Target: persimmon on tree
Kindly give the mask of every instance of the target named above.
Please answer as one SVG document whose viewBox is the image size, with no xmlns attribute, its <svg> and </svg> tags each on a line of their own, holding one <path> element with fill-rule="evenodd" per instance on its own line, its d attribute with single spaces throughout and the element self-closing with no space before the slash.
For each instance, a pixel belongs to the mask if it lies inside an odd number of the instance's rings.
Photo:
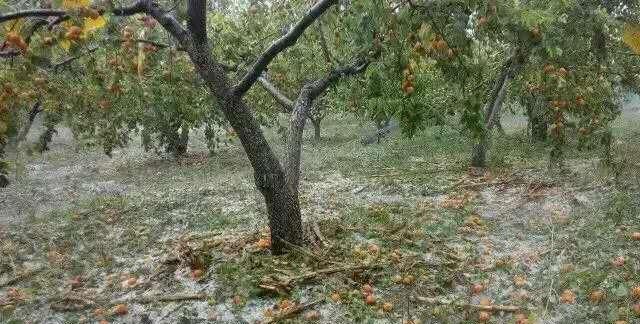
<svg viewBox="0 0 640 324">
<path fill-rule="evenodd" d="M 300 170 L 300 138 L 306 114 L 315 99 L 341 78 L 364 71 L 372 58 L 367 52 L 353 59 L 353 63 L 336 67 L 317 80 L 307 83 L 300 92 L 293 109 L 286 167 L 282 165 L 268 143 L 251 108 L 243 99 L 274 59 L 287 49 L 292 47 L 311 25 L 328 10 L 337 4 L 338 0 L 319 0 L 282 35 L 263 51 L 235 82 L 229 74 L 228 68 L 216 54 L 216 42 L 209 39 L 206 0 L 188 0 L 184 19 L 181 15 L 175 16 L 158 2 L 149 0 L 138 0 L 122 7 L 92 6 L 85 0 L 63 0 L 60 6 L 44 9 L 28 9 L 1 15 L 0 23 L 4 25 L 17 21 L 35 22 L 39 19 L 47 20 L 45 34 L 41 36 L 43 47 L 50 43 L 58 42 L 72 50 L 88 43 L 95 25 L 94 20 L 107 20 L 111 17 L 125 17 L 141 15 L 150 17 L 168 32 L 176 46 L 187 54 L 202 82 L 216 100 L 218 107 L 237 135 L 253 168 L 256 186 L 264 196 L 269 218 L 273 253 L 283 253 L 289 244 L 299 245 L 303 242 L 302 221 L 298 197 L 298 182 Z M 31 44 L 26 41 L 27 35 L 21 36 L 27 46 L 12 36 L 11 40 L 5 40 L 6 45 L 1 55 L 17 57 L 27 60 L 33 59 Z M 132 31 L 124 29 L 120 41 L 127 48 L 136 43 Z M 122 90 L 119 82 L 112 81 L 108 91 L 120 95 Z M 28 37 L 38 35 L 39 28 L 33 28 Z M 95 37 L 104 40 L 110 35 L 106 33 Z M 60 28 L 59 32 L 49 35 L 49 30 Z M 140 74 L 142 66 L 138 64 L 134 66 Z M 75 24 L 82 21 L 84 28 Z"/>
</svg>

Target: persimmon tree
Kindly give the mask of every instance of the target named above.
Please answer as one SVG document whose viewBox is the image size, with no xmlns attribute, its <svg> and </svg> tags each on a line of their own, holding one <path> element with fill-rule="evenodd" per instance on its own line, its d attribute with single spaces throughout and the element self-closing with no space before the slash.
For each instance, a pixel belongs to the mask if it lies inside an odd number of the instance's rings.
<svg viewBox="0 0 640 324">
<path fill-rule="evenodd" d="M 171 41 L 179 49 L 187 54 L 202 83 L 215 99 L 216 105 L 239 139 L 253 168 L 256 186 L 264 196 L 269 218 L 273 253 L 284 253 L 288 244 L 303 244 L 302 222 L 298 196 L 298 183 L 300 168 L 301 143 L 300 138 L 305 117 L 314 100 L 332 85 L 344 77 L 364 71 L 372 58 L 367 51 L 355 56 L 350 63 L 333 68 L 322 77 L 305 84 L 299 93 L 293 109 L 286 165 L 282 165 L 265 138 L 255 114 L 244 98 L 275 58 L 287 49 L 292 47 L 311 25 L 328 10 L 337 4 L 337 0 L 321 0 L 312 5 L 282 36 L 260 52 L 246 70 L 242 69 L 236 82 L 229 73 L 228 68 L 216 54 L 217 39 L 209 37 L 206 1 L 194 0 L 188 1 L 184 15 L 175 15 L 163 8 L 162 4 L 152 0 L 138 0 L 122 7 L 92 6 L 85 0 L 65 0 L 52 8 L 40 9 L 27 9 L 0 15 L 0 23 L 5 25 L 15 21 L 33 21 L 44 18 L 53 30 L 58 26 L 63 25 L 61 32 L 48 39 L 43 38 L 43 44 L 57 41 L 72 49 L 76 45 L 90 44 L 88 33 L 94 29 L 85 26 L 99 26 L 112 17 L 125 17 L 140 15 L 149 21 L 157 22 L 171 37 Z M 32 34 L 26 35 L 22 31 L 5 35 L 5 45 L 2 56 L 13 56 L 25 60 L 33 59 L 31 45 L 27 40 L 31 35 L 37 35 L 37 28 Z M 125 29 L 121 34 L 127 47 L 139 42 Z M 109 36 L 107 32 L 94 37 L 104 40 Z M 75 24 L 84 21 L 84 28 Z M 112 81 L 110 91 L 114 90 Z M 139 63 L 135 68 L 140 71 Z"/>
</svg>

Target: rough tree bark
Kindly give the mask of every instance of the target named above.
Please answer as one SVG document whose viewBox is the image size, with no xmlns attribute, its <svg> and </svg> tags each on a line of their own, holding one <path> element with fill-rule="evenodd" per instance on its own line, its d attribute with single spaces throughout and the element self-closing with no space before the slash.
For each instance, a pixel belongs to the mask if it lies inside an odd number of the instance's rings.
<svg viewBox="0 0 640 324">
<path fill-rule="evenodd" d="M 126 16 L 141 13 L 152 16 L 179 44 L 187 53 L 204 83 L 218 102 L 223 114 L 236 132 L 254 170 L 254 177 L 256 186 L 265 198 L 271 232 L 272 246 L 272 254 L 283 254 L 290 244 L 298 245 L 303 243 L 302 226 L 297 190 L 292 191 L 287 183 L 297 183 L 295 176 L 288 177 L 278 159 L 267 142 L 258 122 L 249 106 L 244 102 L 243 97 L 263 73 L 274 58 L 286 49 L 294 45 L 310 25 L 330 8 L 337 4 L 338 0 L 319 0 L 309 10 L 287 33 L 277 40 L 263 52 L 237 84 L 233 86 L 227 74 L 226 67 L 212 57 L 206 30 L 206 0 L 189 0 L 187 11 L 188 20 L 186 30 L 178 20 L 152 0 L 137 0 L 133 5 L 112 10 L 113 15 Z M 326 78 L 317 81 L 305 91 L 307 95 L 296 101 L 298 113 L 294 116 L 303 116 L 300 112 L 319 95 L 318 90 L 325 91 L 329 84 L 344 75 L 343 71 L 334 71 Z M 12 19 L 34 16 L 47 17 L 55 16 L 63 19 L 69 15 L 64 12 L 50 10 L 45 12 L 14 13 L 0 16 L 0 22 Z M 296 158 L 289 152 L 287 164 L 295 164 Z M 299 178 L 299 156 L 297 160 Z M 288 174 L 294 172 L 287 169 Z"/>
<path fill-rule="evenodd" d="M 29 112 L 27 118 L 25 125 L 22 128 L 18 135 L 13 142 L 13 149 L 17 151 L 20 150 L 21 143 L 23 143 L 31 129 L 32 125 L 36 118 L 39 113 L 42 112 L 41 103 L 40 101 L 37 101 Z"/>
<path fill-rule="evenodd" d="M 256 186 L 265 198 L 271 232 L 272 246 L 272 253 L 279 254 L 286 252 L 289 244 L 300 245 L 303 241 L 301 214 L 297 192 L 290 189 L 282 166 L 267 142 L 261 129 L 251 110 L 241 98 L 257 80 L 272 60 L 285 49 L 293 45 L 311 23 L 337 2 L 336 0 L 323 0 L 316 3 L 304 17 L 286 34 L 270 46 L 256 61 L 248 72 L 236 86 L 232 86 L 224 67 L 211 56 L 206 31 L 206 2 L 201 0 L 190 0 L 188 4 L 188 31 L 176 20 L 150 1 L 146 1 L 146 12 L 155 18 L 187 51 L 197 71 L 219 103 L 223 113 L 237 134 L 253 167 Z"/>
<path fill-rule="evenodd" d="M 532 103 L 527 107 L 528 123 L 528 127 L 530 131 L 531 142 L 543 142 L 547 140 L 549 122 L 544 110 L 544 97 L 536 95 L 536 98 L 534 98 Z"/>
<path fill-rule="evenodd" d="M 180 131 L 176 145 L 174 155 L 175 153 L 176 157 L 180 157 L 184 156 L 187 152 L 188 148 L 189 136 L 190 131 L 189 126 L 184 123 L 180 129 Z"/>
<path fill-rule="evenodd" d="M 319 143 L 321 140 L 321 125 L 322 119 L 320 118 L 309 118 L 313 126 L 314 132 L 314 142 Z"/>
<path fill-rule="evenodd" d="M 495 82 L 484 109 L 484 129 L 478 141 L 474 146 L 472 150 L 471 167 L 486 167 L 487 153 L 489 148 L 490 142 L 491 131 L 495 125 L 496 118 L 501 115 L 501 110 L 507 90 L 509 84 L 522 67 L 527 54 L 521 49 L 516 49 L 516 53 L 503 65 L 501 72 Z"/>
<path fill-rule="evenodd" d="M 301 151 L 302 143 L 302 135 L 307 115 L 312 106 L 315 99 L 327 90 L 329 86 L 333 84 L 342 78 L 363 72 L 370 64 L 369 58 L 361 58 L 356 60 L 352 65 L 336 69 L 331 72 L 325 77 L 305 84 L 296 99 L 290 121 L 290 127 L 287 153 L 286 172 L 287 184 L 292 191 L 297 195 L 298 193 L 300 170 Z"/>
<path fill-rule="evenodd" d="M 295 110 L 296 104 L 297 103 L 290 99 L 272 83 L 268 79 L 266 75 L 262 75 L 258 80 L 264 89 L 280 104 L 282 112 L 288 114 L 292 114 Z M 314 128 L 314 141 L 319 142 L 321 135 L 321 131 L 320 127 L 322 119 L 312 116 L 311 112 L 313 105 L 305 109 L 305 117 L 310 120 Z"/>
</svg>

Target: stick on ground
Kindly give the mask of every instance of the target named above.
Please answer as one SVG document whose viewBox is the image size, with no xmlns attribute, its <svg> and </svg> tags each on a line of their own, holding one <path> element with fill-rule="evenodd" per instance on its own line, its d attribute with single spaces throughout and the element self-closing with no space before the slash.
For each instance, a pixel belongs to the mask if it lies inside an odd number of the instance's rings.
<svg viewBox="0 0 640 324">
<path fill-rule="evenodd" d="M 263 322 L 265 324 L 276 323 L 280 321 L 291 317 L 305 310 L 321 303 L 324 300 L 319 300 L 308 303 L 298 305 L 285 309 L 273 317 L 268 319 Z"/>
<path fill-rule="evenodd" d="M 423 297 L 419 296 L 414 299 L 423 303 L 430 304 L 450 305 L 462 308 L 472 308 L 483 311 L 490 311 L 488 312 L 496 311 L 513 312 L 517 312 L 523 310 L 523 307 L 512 305 L 485 305 L 462 303 L 456 303 L 452 301 L 446 300 L 440 300 L 435 298 Z"/>
</svg>

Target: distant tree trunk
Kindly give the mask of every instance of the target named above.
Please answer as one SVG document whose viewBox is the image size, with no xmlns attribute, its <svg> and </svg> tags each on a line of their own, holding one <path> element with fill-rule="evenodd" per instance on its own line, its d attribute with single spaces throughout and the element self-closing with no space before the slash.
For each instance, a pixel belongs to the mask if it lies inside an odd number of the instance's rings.
<svg viewBox="0 0 640 324">
<path fill-rule="evenodd" d="M 504 67 L 494 86 L 492 93 L 485 107 L 485 128 L 474 146 L 472 151 L 471 166 L 474 167 L 486 167 L 487 153 L 489 149 L 490 135 L 492 128 L 494 125 L 495 115 L 499 114 L 508 84 L 512 78 L 511 73 L 512 65 L 511 60 Z"/>
<path fill-rule="evenodd" d="M 319 143 L 321 140 L 321 123 L 322 119 L 320 118 L 309 118 L 313 126 L 314 130 L 314 142 Z"/>
<path fill-rule="evenodd" d="M 473 147 L 471 162 L 471 166 L 476 167 L 486 167 L 486 155 L 488 150 L 489 142 L 489 135 L 484 135 L 486 136 L 481 136 L 479 140 Z"/>
<path fill-rule="evenodd" d="M 383 138 L 384 136 L 384 129 L 388 127 L 390 123 L 390 120 L 388 119 L 383 122 L 385 123 L 378 123 L 377 126 L 377 143 L 380 144 L 382 136 Z"/>
<path fill-rule="evenodd" d="M 7 163 L 4 159 L 6 141 L 2 138 L 0 138 L 0 188 L 1 188 L 7 187 L 10 183 L 10 182 L 7 176 Z"/>
<path fill-rule="evenodd" d="M 530 121 L 531 125 L 531 136 L 533 141 L 543 142 L 547 140 L 548 128 L 548 123 L 546 119 L 542 116 L 534 115 Z"/>
<path fill-rule="evenodd" d="M 502 106 L 507 90 L 508 85 L 524 64 L 524 60 L 528 53 L 518 48 L 513 56 L 505 63 L 499 76 L 496 80 L 484 109 L 485 113 L 484 128 L 478 140 L 474 145 L 472 150 L 471 167 L 486 167 L 487 154 L 490 144 L 491 131 L 495 125 L 496 118 L 499 118 Z"/>
<path fill-rule="evenodd" d="M 29 112 L 27 118 L 26 122 L 16 137 L 12 140 L 12 147 L 15 151 L 19 151 L 22 143 L 25 141 L 27 136 L 30 131 L 34 121 L 39 113 L 42 112 L 41 105 L 40 101 L 37 101 L 33 106 Z"/>
<path fill-rule="evenodd" d="M 547 140 L 548 130 L 549 123 L 543 107 L 543 99 L 540 95 L 534 98 L 532 103 L 527 107 L 528 125 L 532 142 L 543 142 Z"/>
<path fill-rule="evenodd" d="M 505 131 L 503 126 L 499 117 L 497 117 L 494 122 L 495 124 L 495 126 L 499 134 L 504 135 L 506 134 L 506 131 Z"/>
<path fill-rule="evenodd" d="M 175 155 L 178 157 L 184 156 L 187 152 L 188 148 L 189 136 L 190 129 L 189 131 L 189 126 L 183 124 L 179 136 L 178 141 L 175 148 Z"/>
</svg>

